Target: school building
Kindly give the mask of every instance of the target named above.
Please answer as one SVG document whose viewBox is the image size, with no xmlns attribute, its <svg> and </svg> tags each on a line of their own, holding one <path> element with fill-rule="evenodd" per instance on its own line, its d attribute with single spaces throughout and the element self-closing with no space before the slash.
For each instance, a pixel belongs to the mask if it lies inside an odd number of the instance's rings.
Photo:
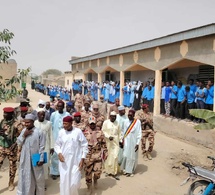
<svg viewBox="0 0 215 195">
<path fill-rule="evenodd" d="M 160 111 L 160 103 L 161 81 L 174 80 L 181 80 L 185 85 L 190 78 L 197 79 L 197 78 L 205 81 L 209 78 L 214 78 L 215 54 L 215 24 L 210 24 L 204 26 L 180 32 L 162 37 L 128 46 L 107 51 L 84 57 L 75 57 L 70 60 L 72 80 L 76 78 L 76 75 L 82 75 L 82 80 L 97 81 L 100 83 L 105 80 L 120 81 L 121 88 L 123 88 L 125 80 L 134 81 L 141 80 L 142 82 L 155 80 L 154 116 L 159 115 Z M 122 103 L 123 94 L 121 90 L 120 98 Z"/>
</svg>

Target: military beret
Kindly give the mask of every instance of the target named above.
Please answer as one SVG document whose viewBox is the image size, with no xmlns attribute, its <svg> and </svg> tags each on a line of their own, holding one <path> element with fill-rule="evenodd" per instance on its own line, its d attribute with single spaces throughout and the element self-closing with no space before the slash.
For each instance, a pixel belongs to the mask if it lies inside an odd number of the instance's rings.
<svg viewBox="0 0 215 195">
<path fill-rule="evenodd" d="M 78 117 L 82 115 L 81 114 L 80 112 L 76 112 L 74 115 L 74 117 Z"/>
<path fill-rule="evenodd" d="M 14 108 L 10 107 L 7 107 L 3 108 L 3 111 L 7 113 L 9 113 L 14 112 Z"/>
<path fill-rule="evenodd" d="M 74 119 L 70 116 L 67 116 L 63 118 L 63 122 L 72 122 L 73 120 Z"/>
<path fill-rule="evenodd" d="M 21 106 L 23 107 L 20 107 L 21 112 L 27 112 L 28 111 L 28 107 Z"/>
</svg>

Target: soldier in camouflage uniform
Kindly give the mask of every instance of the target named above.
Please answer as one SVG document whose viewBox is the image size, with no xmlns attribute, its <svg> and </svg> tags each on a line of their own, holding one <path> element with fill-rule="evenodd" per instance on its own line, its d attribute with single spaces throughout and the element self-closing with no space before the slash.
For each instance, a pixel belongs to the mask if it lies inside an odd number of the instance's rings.
<svg viewBox="0 0 215 195">
<path fill-rule="evenodd" d="M 99 109 L 100 113 L 105 117 L 105 121 L 107 118 L 107 103 L 108 102 L 104 101 L 104 95 L 101 95 L 100 97 L 100 101 L 98 101 Z"/>
<path fill-rule="evenodd" d="M 142 106 L 142 110 L 138 112 L 137 111 L 136 117 L 141 121 L 142 133 L 142 148 L 141 146 L 143 153 L 142 151 L 144 159 L 149 158 L 147 159 L 152 160 L 151 153 L 153 149 L 154 143 L 155 132 L 153 128 L 153 117 L 152 113 L 149 112 L 149 106 L 147 104 L 143 104 Z M 146 142 L 148 138 L 149 146 L 147 151 L 146 149 Z"/>
<path fill-rule="evenodd" d="M 15 108 L 15 115 L 16 117 L 20 116 L 21 112 L 21 107 L 27 107 L 28 109 L 27 114 L 28 112 L 28 114 L 33 112 L 33 109 L 31 105 L 29 104 L 30 100 L 28 99 L 23 99 L 23 97 L 20 101 L 20 105 L 19 106 Z"/>
<path fill-rule="evenodd" d="M 88 121 L 90 114 L 91 116 L 91 111 L 89 110 L 90 106 L 90 100 L 86 99 L 84 102 L 84 110 L 81 111 L 81 123 L 83 124 L 84 128 L 88 126 Z"/>
<path fill-rule="evenodd" d="M 2 165 L 5 158 L 7 157 L 9 160 L 9 186 L 8 190 L 12 191 L 13 189 L 14 191 L 14 180 L 17 168 L 16 162 L 17 162 L 18 147 L 16 141 L 17 138 L 19 134 L 18 132 L 18 128 L 20 129 L 24 128 L 15 120 L 14 112 L 14 108 L 10 107 L 7 107 L 3 109 L 4 111 L 4 119 L 1 121 L 0 126 L 0 169 Z"/>
<path fill-rule="evenodd" d="M 89 126 L 85 128 L 84 133 L 85 136 L 88 142 L 88 149 L 89 151 L 85 159 L 85 175 L 86 183 L 88 187 L 88 193 L 86 194 L 91 194 L 92 192 L 92 179 L 94 182 L 94 187 L 97 188 L 97 180 L 99 179 L 102 172 L 102 160 L 106 160 L 108 153 L 105 138 L 103 133 L 100 128 L 96 125 L 96 118 L 91 116 L 89 119 Z"/>
<path fill-rule="evenodd" d="M 73 126 L 82 130 L 83 132 L 84 128 L 84 122 L 82 121 L 81 123 L 81 117 L 82 119 L 81 114 L 80 112 L 76 112 L 76 114 L 75 112 L 73 116 L 74 118 Z"/>
<path fill-rule="evenodd" d="M 24 121 L 25 117 L 28 113 L 28 108 L 26 107 L 20 107 L 21 114 L 19 114 L 21 115 L 17 117 L 18 124 L 17 128 L 18 132 L 18 134 L 20 134 L 22 130 L 23 130 L 25 126 L 25 122 Z M 18 146 L 18 148 L 17 161 L 21 160 L 20 159 L 21 149 L 22 148 Z"/>
<path fill-rule="evenodd" d="M 77 112 L 80 112 L 82 110 L 83 104 L 84 95 L 83 95 L 81 90 L 79 90 L 79 91 L 75 96 L 75 108 Z"/>
<path fill-rule="evenodd" d="M 99 105 L 98 104 L 94 104 L 93 106 L 93 110 L 91 115 L 95 117 L 97 122 L 96 121 L 96 126 L 100 128 L 101 130 L 104 120 L 105 120 L 104 116 L 100 113 L 99 109 Z"/>
<path fill-rule="evenodd" d="M 84 94 L 84 103 L 86 100 L 90 102 L 90 105 L 92 103 L 94 99 L 93 98 L 91 95 L 91 90 L 88 90 L 88 92 L 85 96 Z"/>
</svg>

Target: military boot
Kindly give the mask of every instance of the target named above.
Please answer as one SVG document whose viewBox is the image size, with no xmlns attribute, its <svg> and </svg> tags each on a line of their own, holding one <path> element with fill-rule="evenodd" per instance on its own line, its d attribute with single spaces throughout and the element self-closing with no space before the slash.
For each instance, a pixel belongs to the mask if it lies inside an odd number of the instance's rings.
<svg viewBox="0 0 215 195">
<path fill-rule="evenodd" d="M 92 193 L 92 183 L 88 184 L 87 185 L 87 191 L 86 195 L 91 195 Z"/>
<path fill-rule="evenodd" d="M 146 152 L 148 153 L 146 154 L 148 159 L 151 160 L 152 160 L 151 153 L 150 152 Z"/>
<path fill-rule="evenodd" d="M 14 181 L 12 180 L 10 180 L 9 183 L 8 189 L 9 191 L 13 191 L 15 187 L 14 185 Z"/>
<path fill-rule="evenodd" d="M 94 188 L 97 189 L 98 185 L 98 180 L 94 178 Z"/>
<path fill-rule="evenodd" d="M 143 154 L 143 158 L 146 162 L 148 160 L 147 153 L 148 152 L 144 152 Z"/>
</svg>

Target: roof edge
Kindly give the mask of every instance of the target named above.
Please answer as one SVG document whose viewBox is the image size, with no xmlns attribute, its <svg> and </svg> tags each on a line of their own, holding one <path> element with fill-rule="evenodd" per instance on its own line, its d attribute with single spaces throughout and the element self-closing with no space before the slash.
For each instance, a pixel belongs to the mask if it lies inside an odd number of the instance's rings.
<svg viewBox="0 0 215 195">
<path fill-rule="evenodd" d="M 159 46 L 173 43 L 181 41 L 210 35 L 215 33 L 215 22 L 210 24 L 182 31 L 164 36 L 157 38 L 149 40 L 134 44 L 117 48 L 115 49 L 109 50 L 102 52 L 79 58 L 70 60 L 69 63 L 71 64 L 75 64 L 81 62 L 103 58 L 107 56 L 111 56 L 118 55 L 124 53 L 129 53 L 135 51 L 146 49 Z"/>
</svg>

